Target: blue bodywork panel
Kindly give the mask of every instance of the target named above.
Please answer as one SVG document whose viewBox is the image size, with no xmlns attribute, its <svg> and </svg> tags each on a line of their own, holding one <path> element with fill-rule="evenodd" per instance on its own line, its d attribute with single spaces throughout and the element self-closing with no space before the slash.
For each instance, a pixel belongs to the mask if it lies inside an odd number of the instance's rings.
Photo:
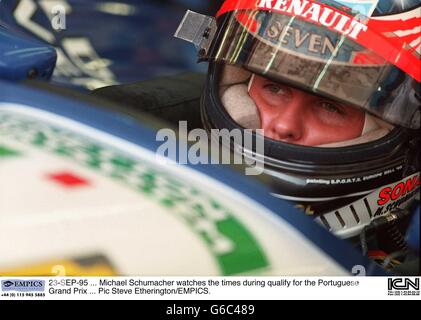
<svg viewBox="0 0 421 320">
<path fill-rule="evenodd" d="M 0 78 L 11 80 L 22 80 L 28 78 L 35 78 L 48 80 L 53 73 L 56 62 L 56 53 L 53 47 L 44 43 L 15 32 L 5 27 L 0 26 Z"/>
<path fill-rule="evenodd" d="M 86 0 L 59 0 L 53 1 L 31 0 L 2 0 L 0 4 L 0 24 L 11 30 L 18 30 L 35 39 L 41 40 L 56 48 L 58 57 L 57 66 L 52 78 L 53 83 L 84 89 L 93 89 L 108 85 L 131 82 L 153 77 L 169 75 L 187 71 L 205 71 L 206 66 L 197 64 L 196 51 L 188 44 L 172 37 L 186 10 L 192 1 L 187 1 L 126 0 L 122 1 Z M 6 61 L 4 74 L 14 74 L 19 59 Z M 26 57 L 32 65 L 38 63 L 34 55 L 34 59 Z M 204 2 L 196 6 L 197 11 L 202 6 L 206 7 L 208 3 Z M 63 16 L 57 11 L 56 5 L 63 9 Z"/>
</svg>

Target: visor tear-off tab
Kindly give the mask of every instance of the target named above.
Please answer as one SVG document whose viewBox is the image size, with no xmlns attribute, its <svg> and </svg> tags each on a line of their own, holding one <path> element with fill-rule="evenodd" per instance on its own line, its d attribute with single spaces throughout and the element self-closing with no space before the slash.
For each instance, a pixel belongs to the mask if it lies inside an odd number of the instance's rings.
<svg viewBox="0 0 421 320">
<path fill-rule="evenodd" d="M 214 17 L 207 16 L 188 10 L 185 15 L 174 36 L 178 38 L 194 44 L 199 51 L 202 56 L 207 54 L 217 30 L 217 26 L 216 21 Z"/>
</svg>

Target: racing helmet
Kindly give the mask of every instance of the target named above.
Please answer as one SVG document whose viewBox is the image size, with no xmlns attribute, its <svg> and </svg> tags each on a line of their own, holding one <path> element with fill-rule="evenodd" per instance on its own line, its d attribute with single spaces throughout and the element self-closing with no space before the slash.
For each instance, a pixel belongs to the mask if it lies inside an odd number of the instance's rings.
<svg viewBox="0 0 421 320">
<path fill-rule="evenodd" d="M 272 187 L 274 196 L 292 201 L 333 233 L 344 238 L 356 237 L 374 219 L 409 205 L 419 189 L 420 182 L 419 169 L 420 88 L 421 72 L 420 60 L 421 48 L 421 9 L 419 0 L 392 1 L 378 0 L 322 0 L 225 0 L 215 19 L 188 12 L 176 33 L 177 37 L 195 43 L 199 50 L 199 61 L 209 61 L 209 69 L 201 105 L 202 121 L 206 129 L 257 129 L 261 127 L 261 115 L 250 93 L 250 87 L 256 76 L 314 95 L 351 106 L 365 112 L 364 128 L 358 138 L 315 146 L 304 146 L 264 137 L 264 153 L 256 155 L 257 150 L 238 145 L 228 136 L 221 143 L 246 157 L 252 155 L 264 163 L 264 178 Z"/>
</svg>

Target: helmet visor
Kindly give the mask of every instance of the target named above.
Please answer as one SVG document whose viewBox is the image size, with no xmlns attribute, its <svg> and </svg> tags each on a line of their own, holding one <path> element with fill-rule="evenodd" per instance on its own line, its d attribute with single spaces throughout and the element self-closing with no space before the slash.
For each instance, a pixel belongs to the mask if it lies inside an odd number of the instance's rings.
<svg viewBox="0 0 421 320">
<path fill-rule="evenodd" d="M 220 31 L 208 53 L 207 59 L 239 66 L 273 80 L 289 84 L 303 90 L 361 108 L 389 122 L 414 129 L 420 128 L 420 119 L 419 82 L 390 62 L 384 54 L 380 54 L 356 41 L 359 33 L 365 30 L 365 24 L 331 9 L 323 11 L 309 11 L 305 19 L 298 15 L 264 10 L 243 10 L 237 9 L 220 17 Z M 312 17 L 319 22 L 310 21 Z M 412 67 L 418 68 L 419 64 Z"/>
</svg>

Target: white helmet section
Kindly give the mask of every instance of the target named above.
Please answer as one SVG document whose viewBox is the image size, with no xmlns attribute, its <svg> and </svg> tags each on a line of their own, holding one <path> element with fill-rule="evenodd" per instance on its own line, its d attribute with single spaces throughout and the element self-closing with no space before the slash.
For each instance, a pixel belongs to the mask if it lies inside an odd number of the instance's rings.
<svg viewBox="0 0 421 320">
<path fill-rule="evenodd" d="M 57 115 L 22 105 L 0 104 L 0 274 L 10 274 L 25 267 L 65 259 L 77 259 L 101 256 L 106 258 L 118 275 L 166 276 L 191 275 L 347 275 L 345 270 L 287 223 L 258 203 L 212 178 L 189 168 L 160 162 L 151 151 L 101 131 Z"/>
</svg>

